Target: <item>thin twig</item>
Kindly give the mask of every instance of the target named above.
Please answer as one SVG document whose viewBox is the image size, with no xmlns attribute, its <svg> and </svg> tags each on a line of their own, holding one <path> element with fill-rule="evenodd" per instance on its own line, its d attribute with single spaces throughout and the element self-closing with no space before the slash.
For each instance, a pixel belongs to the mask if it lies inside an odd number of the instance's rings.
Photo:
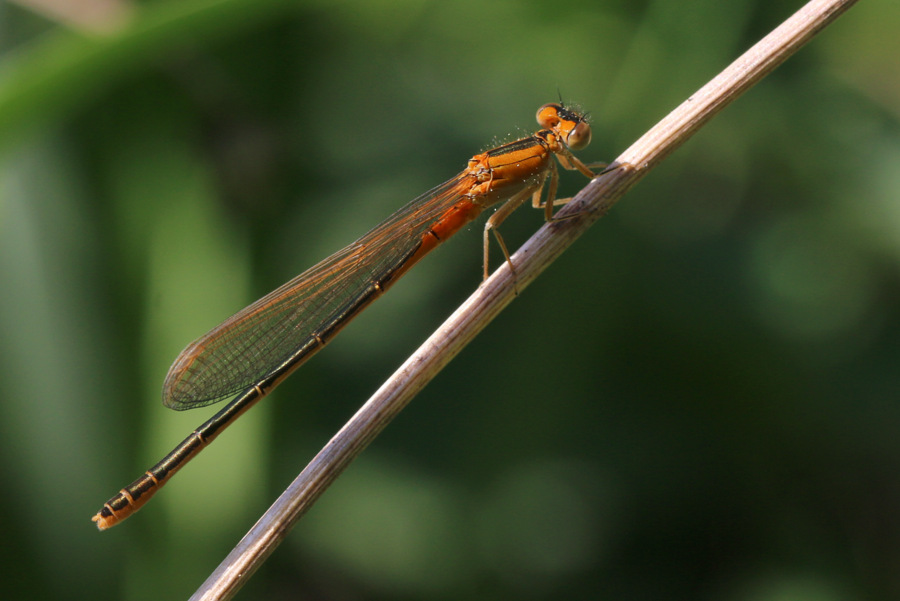
<svg viewBox="0 0 900 601">
<path fill-rule="evenodd" d="M 559 214 L 567 218 L 546 224 L 512 256 L 515 278 L 507 265 L 503 265 L 458 308 L 360 409 L 320 452 L 245 536 L 194 595 L 192 599 L 230 599 L 283 539 L 297 521 L 347 466 L 429 381 L 509 303 L 595 221 L 607 212 L 631 187 L 717 113 L 800 48 L 819 31 L 854 4 L 857 0 L 812 0 L 765 38 L 759 42 L 628 148 L 613 164 L 616 168 L 591 181 Z"/>
</svg>

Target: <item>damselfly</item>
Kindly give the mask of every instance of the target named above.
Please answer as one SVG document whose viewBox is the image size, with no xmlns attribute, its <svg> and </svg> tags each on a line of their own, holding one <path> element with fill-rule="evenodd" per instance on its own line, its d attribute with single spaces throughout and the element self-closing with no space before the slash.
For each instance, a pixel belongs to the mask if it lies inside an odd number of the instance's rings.
<svg viewBox="0 0 900 601">
<path fill-rule="evenodd" d="M 565 202 L 555 198 L 558 178 L 554 155 L 565 169 L 577 170 L 591 179 L 595 174 L 570 152 L 588 146 L 592 131 L 583 115 L 558 103 L 542 105 L 537 114 L 540 132 L 473 156 L 461 173 L 408 203 L 365 235 L 225 321 L 182 351 L 168 372 L 163 389 L 164 405 L 179 410 L 201 407 L 239 395 L 195 431 L 151 469 L 108 501 L 92 519 L 102 531 L 134 513 L 181 467 L 228 426 L 326 344 L 365 307 L 382 294 L 416 262 L 492 205 L 504 202 L 487 221 L 484 230 L 484 278 L 488 276 L 489 239 L 492 231 L 508 263 L 511 257 L 496 227 L 531 197 L 534 208 L 544 208 L 546 220 L 553 218 L 553 205 Z M 541 198 L 546 183 L 548 190 L 545 200 Z"/>
</svg>

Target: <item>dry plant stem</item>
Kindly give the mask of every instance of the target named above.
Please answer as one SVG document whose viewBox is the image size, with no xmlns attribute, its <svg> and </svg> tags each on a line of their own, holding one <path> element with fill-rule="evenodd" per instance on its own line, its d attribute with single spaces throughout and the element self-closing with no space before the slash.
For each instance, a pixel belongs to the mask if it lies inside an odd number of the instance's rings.
<svg viewBox="0 0 900 601">
<path fill-rule="evenodd" d="M 685 141 L 709 119 L 796 51 L 821 29 L 854 4 L 856 0 L 813 0 L 752 48 L 660 122 L 622 154 L 613 165 L 618 167 L 591 181 L 559 214 L 563 219 L 548 223 L 512 256 L 515 274 L 504 264 L 455 311 L 348 422 L 310 463 L 198 590 L 191 599 L 230 599 L 261 563 L 275 548 L 294 524 L 343 470 L 420 390 L 522 290 L 655 165 Z"/>
</svg>

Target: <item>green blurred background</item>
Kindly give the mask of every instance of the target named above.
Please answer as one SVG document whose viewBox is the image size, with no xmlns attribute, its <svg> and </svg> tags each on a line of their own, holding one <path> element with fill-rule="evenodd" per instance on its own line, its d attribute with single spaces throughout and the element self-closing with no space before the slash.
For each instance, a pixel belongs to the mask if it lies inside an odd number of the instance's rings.
<svg viewBox="0 0 900 601">
<path fill-rule="evenodd" d="M 534 130 L 533 112 L 560 93 L 593 113 L 594 143 L 579 155 L 586 161 L 609 160 L 802 4 L 756 0 L 386 1 L 172 0 L 135 4 L 118 26 L 84 7 L 71 20 L 0 3 L 0 428 L 2 597 L 27 599 L 179 599 L 188 597 L 328 438 L 480 281 L 480 222 L 441 247 L 262 404 L 244 417 L 137 515 L 109 532 L 98 534 L 89 519 L 108 497 L 140 474 L 215 410 L 174 413 L 159 403 L 166 368 L 185 345 L 240 308 L 362 234 L 409 199 L 460 171 L 471 154 Z M 863 1 L 710 124 L 652 174 L 522 295 L 415 400 L 305 517 L 238 598 L 248 599 L 610 599 L 759 601 L 900 599 L 900 5 L 895 0 Z M 505 238 L 515 248 L 543 222 L 540 212 L 523 210 L 503 225 Z M 562 196 L 585 184 L 579 174 L 564 174 Z"/>
</svg>

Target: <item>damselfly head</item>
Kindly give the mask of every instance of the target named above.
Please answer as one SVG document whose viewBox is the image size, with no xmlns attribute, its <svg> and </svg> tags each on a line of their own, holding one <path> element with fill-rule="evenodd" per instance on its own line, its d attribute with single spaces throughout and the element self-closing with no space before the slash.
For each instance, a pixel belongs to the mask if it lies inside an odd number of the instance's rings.
<svg viewBox="0 0 900 601">
<path fill-rule="evenodd" d="M 541 127 L 552 130 L 561 137 L 567 146 L 573 150 L 579 150 L 587 146 L 591 140 L 591 129 L 584 116 L 557 103 L 549 103 L 542 106 L 537 113 L 537 120 Z"/>
</svg>

